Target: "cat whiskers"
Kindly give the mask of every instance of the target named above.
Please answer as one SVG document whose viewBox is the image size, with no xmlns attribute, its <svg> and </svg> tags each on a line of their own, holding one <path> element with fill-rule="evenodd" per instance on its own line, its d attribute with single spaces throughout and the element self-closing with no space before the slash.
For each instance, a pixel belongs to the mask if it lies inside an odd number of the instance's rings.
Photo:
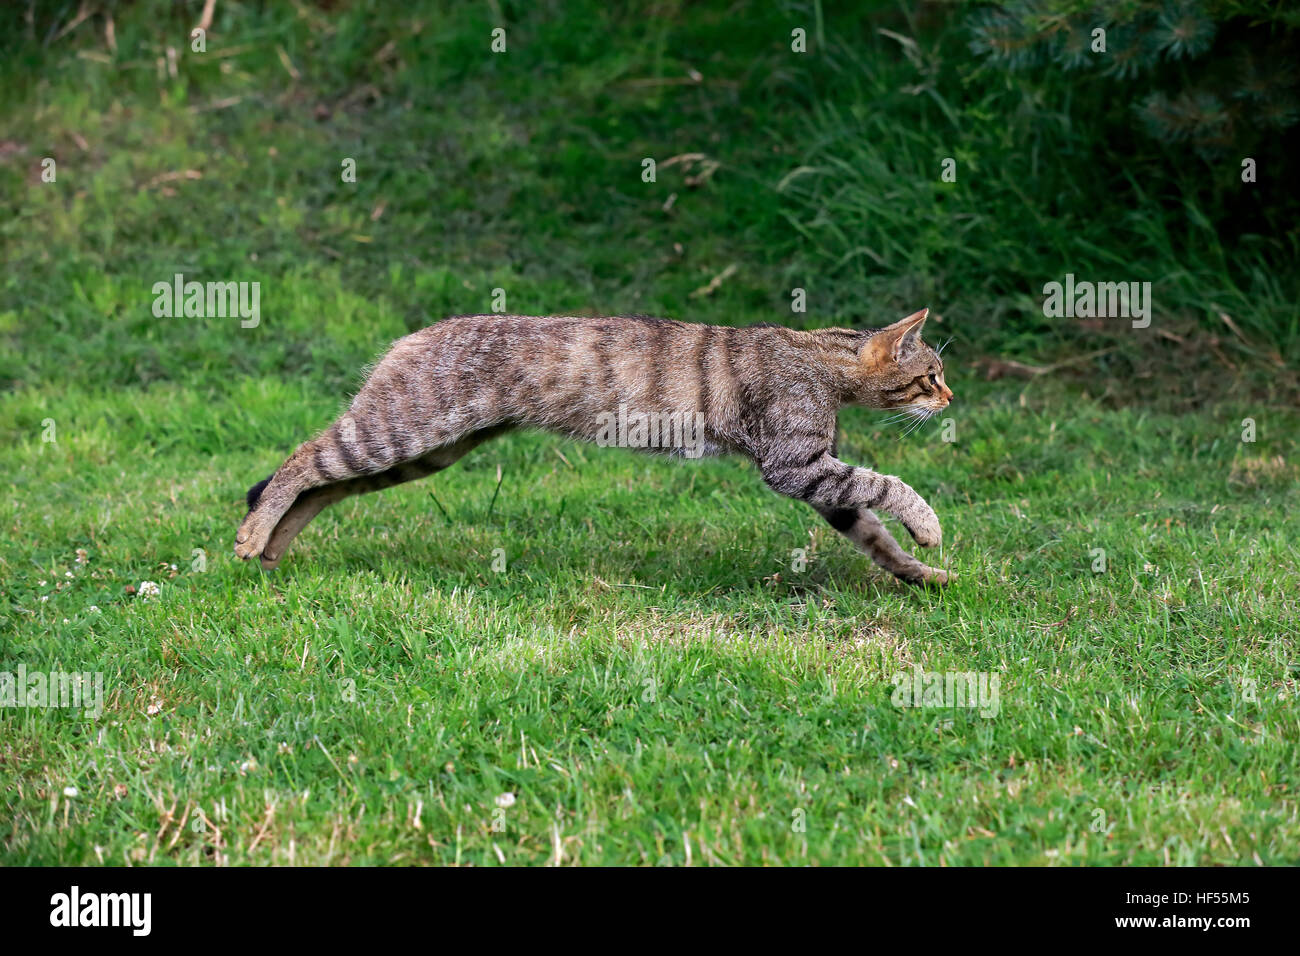
<svg viewBox="0 0 1300 956">
<path fill-rule="evenodd" d="M 894 414 L 883 420 L 881 424 L 891 424 L 898 421 L 912 418 L 925 413 L 927 406 L 919 403 L 914 403 L 908 405 L 897 407 Z"/>
<path fill-rule="evenodd" d="M 886 426 L 898 423 L 903 423 L 899 441 L 918 428 L 937 413 L 937 409 L 929 405 L 916 403 L 898 408 L 895 414 L 883 420 L 881 424 Z"/>
<path fill-rule="evenodd" d="M 899 436 L 900 441 L 908 436 L 919 428 L 935 414 L 936 410 L 931 408 L 927 408 L 915 416 L 915 421 L 910 424 Z"/>
</svg>

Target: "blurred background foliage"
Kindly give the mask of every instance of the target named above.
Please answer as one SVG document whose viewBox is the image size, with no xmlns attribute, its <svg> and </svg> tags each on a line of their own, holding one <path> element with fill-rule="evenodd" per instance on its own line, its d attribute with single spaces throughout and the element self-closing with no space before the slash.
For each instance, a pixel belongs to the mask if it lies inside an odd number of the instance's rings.
<svg viewBox="0 0 1300 956">
<path fill-rule="evenodd" d="M 1091 71 L 1110 79 L 1109 89 L 1119 102 L 1133 102 L 1150 135 L 1163 143 L 1189 146 L 1210 161 L 1241 151 L 1251 154 L 1300 121 L 1300 73 L 1297 69 L 1300 8 L 1275 2 L 1133 1 L 1103 5 L 1066 0 L 1024 0 L 1006 5 L 982 5 L 970 16 L 971 50 L 1005 69 L 1029 76 L 1044 70 Z"/>
<path fill-rule="evenodd" d="M 971 370 L 1031 376 L 1050 371 L 1097 383 L 1116 401 L 1176 392 L 1197 398 L 1229 388 L 1292 388 L 1300 347 L 1294 109 L 1295 9 L 1272 3 L 815 3 L 412 2 L 217 2 L 203 54 L 189 47 L 202 2 L 14 3 L 0 9 L 0 129 L 0 236 L 8 266 L 0 292 L 1 379 L 13 387 L 39 380 L 124 383 L 276 372 L 346 384 L 387 337 L 454 313 L 488 310 L 492 287 L 507 288 L 512 311 L 646 312 L 729 323 L 882 324 L 926 304 Z M 177 270 L 197 278 L 263 279 L 269 316 L 255 351 L 223 330 L 160 324 L 150 314 L 148 287 Z M 1133 330 L 1125 320 L 1044 318 L 1042 286 L 1070 274 L 1095 281 L 1151 281 L 1155 313 L 1150 329 Z M 39 161 L 56 155 L 64 188 L 41 188 Z M 1094 22 L 1107 29 L 1106 54 L 1079 45 Z M 340 158 L 357 159 L 358 182 L 340 183 Z M 791 313 L 792 288 L 808 289 L 808 313 Z M 490 53 L 491 30 L 507 28 L 508 52 Z M 659 161 L 657 181 L 641 180 L 643 158 Z M 1257 182 L 1242 182 L 1244 158 L 1256 161 Z M 792 31 L 805 31 L 807 53 L 792 51 Z"/>
</svg>

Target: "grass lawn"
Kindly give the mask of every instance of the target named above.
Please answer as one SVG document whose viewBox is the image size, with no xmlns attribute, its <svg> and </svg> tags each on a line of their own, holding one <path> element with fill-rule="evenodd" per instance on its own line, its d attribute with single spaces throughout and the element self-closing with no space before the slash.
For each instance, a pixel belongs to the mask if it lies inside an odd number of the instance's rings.
<svg viewBox="0 0 1300 956">
<path fill-rule="evenodd" d="M 686 8 L 659 20 L 576 2 L 570 19 L 508 7 L 510 53 L 489 52 L 493 10 L 222 9 L 202 55 L 184 40 L 198 11 L 142 2 L 117 15 L 110 47 L 102 14 L 51 40 L 40 31 L 4 64 L 0 182 L 5 269 L 0 290 L 0 671 L 101 671 L 105 712 L 0 706 L 0 864 L 32 864 L 1280 864 L 1300 862 L 1297 683 L 1300 679 L 1300 413 L 1285 386 L 1297 339 L 1265 341 L 1251 322 L 1295 309 L 1284 279 L 1270 279 L 1247 240 L 1230 263 L 1209 234 L 1178 248 L 1144 216 L 1098 236 L 1049 219 L 1041 245 L 1021 235 L 1012 144 L 936 97 L 897 94 L 918 67 L 872 26 L 828 24 L 827 56 L 811 67 L 788 57 L 790 23 L 817 29 L 819 7 L 752 11 L 742 38 L 728 13 Z M 516 313 L 641 312 L 716 323 L 883 324 L 929 303 L 956 399 L 947 436 L 938 424 L 904 438 L 865 410 L 841 415 L 840 457 L 903 477 L 934 505 L 946 533 L 940 564 L 958 575 L 946 590 L 907 588 L 880 572 L 803 505 L 775 497 L 741 460 L 678 463 L 526 433 L 488 443 L 444 474 L 327 510 L 271 575 L 231 554 L 244 491 L 337 413 L 364 366 L 393 339 L 449 313 L 489 311 L 498 288 Z M 1166 282 L 1149 336 L 1046 328 L 1033 294 L 1111 231 L 1104 257 Z M 942 130 L 986 150 L 987 193 L 951 200 L 986 217 L 969 241 L 1004 223 L 981 256 L 959 254 L 938 210 L 947 200 L 900 172 L 939 162 Z M 154 317 L 152 285 L 173 276 L 262 283 L 261 320 Z M 997 711 L 895 704 L 897 674 L 995 674 Z M 1241 332 L 1216 346 L 1241 375 L 1197 391 L 1214 359 L 1178 357 L 1206 313 L 1232 308 Z M 896 250 L 862 237 L 872 210 L 854 199 L 898 191 L 895 238 L 918 207 L 929 220 Z M 1072 360 L 1097 348 L 1069 377 L 985 380 L 975 359 Z M 861 106 L 875 88 L 900 104 L 896 123 Z M 855 130 L 878 127 L 899 153 L 873 156 Z M 792 287 L 809 288 L 809 313 L 791 315 Z M 642 181 L 642 158 L 658 158 L 657 182 Z M 40 181 L 45 156 L 57 158 L 57 181 Z M 340 181 L 344 159 L 356 159 L 357 183 Z"/>
</svg>

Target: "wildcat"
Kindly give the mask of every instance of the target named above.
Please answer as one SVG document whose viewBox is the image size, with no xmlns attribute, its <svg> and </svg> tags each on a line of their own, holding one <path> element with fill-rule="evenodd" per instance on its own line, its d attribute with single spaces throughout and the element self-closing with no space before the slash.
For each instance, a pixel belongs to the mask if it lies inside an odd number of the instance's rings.
<svg viewBox="0 0 1300 956">
<path fill-rule="evenodd" d="M 419 479 L 449 466 L 481 442 L 517 426 L 536 426 L 591 441 L 602 436 L 615 412 L 633 409 L 636 416 L 681 416 L 701 427 L 689 446 L 666 449 L 680 455 L 740 453 L 755 461 L 765 482 L 778 493 L 806 502 L 885 570 L 910 583 L 948 583 L 948 572 L 927 565 L 905 552 L 872 511 L 876 508 L 898 519 L 922 548 L 940 545 L 941 528 L 933 509 L 902 480 L 841 462 L 836 457 L 837 411 L 846 403 L 926 418 L 946 407 L 952 399 L 939 355 L 921 340 L 925 309 L 877 330 L 823 329 L 803 332 L 766 324 L 739 329 L 641 317 L 533 317 L 495 314 L 452 317 L 398 340 L 375 366 L 345 413 L 323 433 L 299 446 L 271 477 L 253 486 L 247 494 L 248 511 L 237 532 L 235 553 L 244 560 L 259 554 L 264 569 L 277 567 L 293 538 L 326 506 L 352 495 Z"/>
</svg>

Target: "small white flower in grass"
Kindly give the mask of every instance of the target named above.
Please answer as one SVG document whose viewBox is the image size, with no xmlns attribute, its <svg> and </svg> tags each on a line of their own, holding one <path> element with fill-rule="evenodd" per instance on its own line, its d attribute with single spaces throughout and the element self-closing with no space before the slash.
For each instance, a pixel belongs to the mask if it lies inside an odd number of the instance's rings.
<svg viewBox="0 0 1300 956">
<path fill-rule="evenodd" d="M 160 713 L 162 709 L 162 702 L 155 697 L 148 705 L 146 711 L 148 715 L 152 716 Z"/>
<path fill-rule="evenodd" d="M 79 565 L 83 565 L 87 563 L 88 559 L 88 554 L 86 550 L 82 548 L 77 548 L 75 554 L 76 554 L 75 563 Z"/>
<path fill-rule="evenodd" d="M 90 605 L 87 609 L 89 613 L 101 613 L 100 608 L 95 605 Z"/>
<path fill-rule="evenodd" d="M 40 598 L 41 603 L 45 603 L 49 600 L 49 596 L 47 595 L 42 595 Z"/>
<path fill-rule="evenodd" d="M 71 571 L 66 571 L 68 572 L 65 572 L 65 577 L 69 579 L 71 579 L 75 577 Z"/>
<path fill-rule="evenodd" d="M 504 792 L 496 796 L 495 802 L 498 807 L 504 808 L 508 808 L 516 803 L 516 798 L 514 792 Z"/>
<path fill-rule="evenodd" d="M 148 600 L 160 596 L 160 588 L 157 583 L 149 581 L 142 581 L 138 588 L 138 595 L 141 599 Z"/>
<path fill-rule="evenodd" d="M 37 585 L 42 587 L 46 586 L 48 582 L 45 580 L 40 580 Z"/>
<path fill-rule="evenodd" d="M 72 798 L 79 796 L 79 790 L 74 786 L 68 786 L 63 789 L 63 794 L 65 797 Z"/>
</svg>

